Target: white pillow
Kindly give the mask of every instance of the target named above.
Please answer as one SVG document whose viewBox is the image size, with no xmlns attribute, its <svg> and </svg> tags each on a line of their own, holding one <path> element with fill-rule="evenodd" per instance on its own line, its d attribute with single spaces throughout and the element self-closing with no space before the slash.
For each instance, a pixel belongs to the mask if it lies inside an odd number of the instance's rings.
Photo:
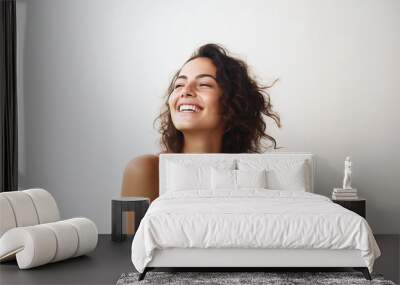
<svg viewBox="0 0 400 285">
<path fill-rule="evenodd" d="M 168 170 L 169 173 L 167 183 L 168 181 L 167 189 L 174 191 L 180 191 L 198 189 L 205 189 L 210 188 L 209 177 L 210 167 L 206 167 L 192 166 L 188 167 L 181 164 L 174 163 L 170 163 Z"/>
<path fill-rule="evenodd" d="M 224 169 L 217 169 L 213 167 L 212 169 L 211 167 L 211 190 L 226 189 L 232 190 L 236 189 L 236 170 Z"/>
<path fill-rule="evenodd" d="M 203 162 L 204 161 L 197 161 L 186 159 L 188 160 L 179 160 L 172 162 L 173 161 L 168 162 L 167 167 L 166 191 L 171 191 L 198 190 L 211 190 L 211 168 L 222 169 L 235 169 L 235 161 L 231 160 L 227 161 L 223 160 Z"/>
<path fill-rule="evenodd" d="M 241 188 L 266 188 L 266 172 L 264 169 L 260 170 L 235 170 L 219 169 L 211 168 L 211 186 L 212 190 L 237 190 Z"/>
<path fill-rule="evenodd" d="M 304 163 L 291 168 L 284 169 L 280 168 L 270 169 L 272 170 L 267 171 L 267 181 L 268 181 L 267 185 L 267 189 L 280 190 L 306 191 L 306 179 Z"/>
<path fill-rule="evenodd" d="M 262 170 L 236 170 L 237 182 L 237 187 L 240 188 L 267 188 L 267 178 L 266 173 L 268 172 L 264 169 L 260 169 Z"/>
<path fill-rule="evenodd" d="M 238 159 L 238 168 L 241 170 L 259 170 L 266 169 L 266 174 L 267 188 L 274 190 L 283 190 L 306 191 L 310 191 L 310 183 L 307 178 L 309 169 L 305 160 L 279 159 Z"/>
</svg>

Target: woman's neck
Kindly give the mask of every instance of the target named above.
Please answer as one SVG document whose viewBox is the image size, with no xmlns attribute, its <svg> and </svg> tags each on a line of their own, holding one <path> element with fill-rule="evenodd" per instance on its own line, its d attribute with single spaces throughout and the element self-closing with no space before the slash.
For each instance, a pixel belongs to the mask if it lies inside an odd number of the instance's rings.
<svg viewBox="0 0 400 285">
<path fill-rule="evenodd" d="M 222 138 L 223 136 L 221 131 L 217 131 L 215 132 L 210 132 L 204 133 L 194 132 L 192 133 L 184 132 L 184 143 L 182 153 L 220 153 L 222 150 Z"/>
</svg>

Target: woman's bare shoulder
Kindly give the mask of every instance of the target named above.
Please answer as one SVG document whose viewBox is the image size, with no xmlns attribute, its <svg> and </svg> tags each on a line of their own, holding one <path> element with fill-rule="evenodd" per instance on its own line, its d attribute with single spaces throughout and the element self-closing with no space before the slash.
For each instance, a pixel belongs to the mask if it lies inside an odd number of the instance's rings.
<svg viewBox="0 0 400 285">
<path fill-rule="evenodd" d="M 159 155 L 167 153 L 168 152 L 158 152 L 160 153 L 152 154 L 148 154 L 140 155 L 131 159 L 126 165 L 124 173 L 127 174 L 141 174 L 144 172 L 150 172 L 152 173 L 157 172 L 158 174 L 159 159 Z"/>
<path fill-rule="evenodd" d="M 129 172 L 133 171 L 136 172 L 136 171 L 153 169 L 154 167 L 158 167 L 159 155 L 160 154 L 144 154 L 146 155 L 141 155 L 133 158 L 129 161 L 125 169 L 125 172 Z"/>
<path fill-rule="evenodd" d="M 126 166 L 123 174 L 122 189 L 121 196 L 141 196 L 148 197 L 152 200 L 158 196 L 158 154 L 147 154 L 145 155 L 141 155 L 134 158 L 129 161 Z"/>
</svg>

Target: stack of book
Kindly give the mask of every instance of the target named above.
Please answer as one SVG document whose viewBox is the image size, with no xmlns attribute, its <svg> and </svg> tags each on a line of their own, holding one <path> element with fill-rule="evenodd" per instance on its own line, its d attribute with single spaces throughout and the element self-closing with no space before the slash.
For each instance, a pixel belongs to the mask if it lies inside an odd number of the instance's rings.
<svg viewBox="0 0 400 285">
<path fill-rule="evenodd" d="M 333 191 L 332 195 L 332 199 L 337 200 L 351 200 L 358 199 L 357 189 L 354 188 L 350 189 L 334 188 Z"/>
</svg>

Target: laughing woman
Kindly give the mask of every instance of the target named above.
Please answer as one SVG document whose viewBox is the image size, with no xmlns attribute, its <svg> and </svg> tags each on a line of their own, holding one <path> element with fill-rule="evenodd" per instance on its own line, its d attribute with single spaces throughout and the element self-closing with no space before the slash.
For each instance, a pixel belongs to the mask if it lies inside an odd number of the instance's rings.
<svg viewBox="0 0 400 285">
<path fill-rule="evenodd" d="M 266 124 L 264 120 L 264 115 L 274 120 L 278 127 L 281 127 L 279 115 L 272 110 L 269 95 L 266 91 L 270 86 L 263 87 L 250 76 L 247 65 L 244 61 L 230 56 L 224 48 L 215 44 L 208 44 L 199 48 L 185 63 L 172 79 L 168 89 L 164 109 L 158 118 L 160 128 L 162 153 L 259 153 L 265 151 L 261 141 L 265 139 L 273 144 L 269 147 L 277 148 L 276 140 L 266 133 Z M 122 196 L 141 196 L 148 197 L 152 200 L 158 197 L 158 154 L 140 156 L 130 161 L 124 172 L 122 186 Z"/>
</svg>

